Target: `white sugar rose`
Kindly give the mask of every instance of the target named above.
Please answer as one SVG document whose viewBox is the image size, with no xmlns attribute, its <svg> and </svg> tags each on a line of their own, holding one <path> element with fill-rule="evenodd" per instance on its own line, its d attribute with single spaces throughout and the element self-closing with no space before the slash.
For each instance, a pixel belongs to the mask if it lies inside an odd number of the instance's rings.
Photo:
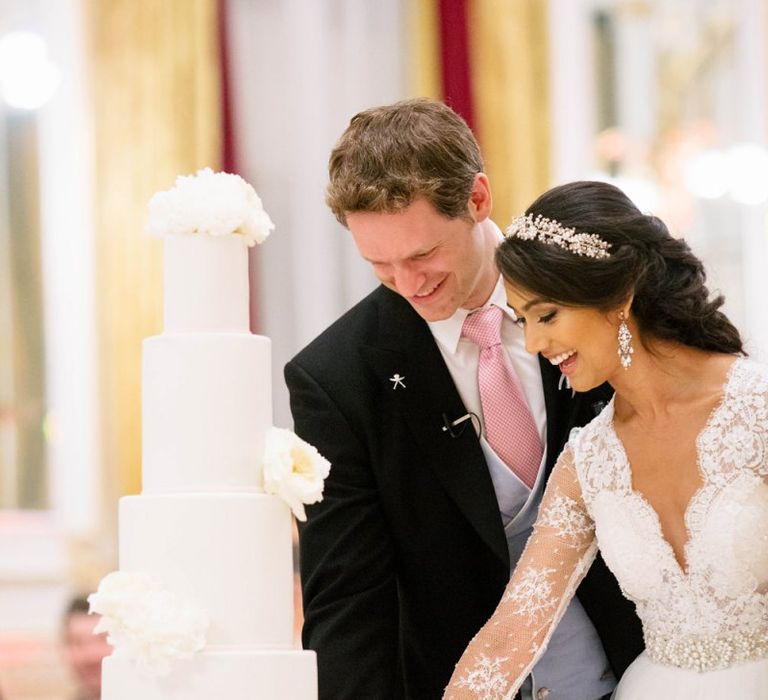
<svg viewBox="0 0 768 700">
<path fill-rule="evenodd" d="M 321 501 L 323 492 L 324 482 L 330 471 L 330 463 L 311 445 L 302 440 L 290 430 L 273 427 L 266 433 L 263 466 L 264 487 L 266 492 L 281 497 L 289 506 L 298 520 L 306 521 L 304 505 Z"/>
<path fill-rule="evenodd" d="M 90 612 L 102 615 L 94 633 L 108 632 L 107 640 L 115 649 L 114 655 L 133 659 L 144 674 L 152 676 L 162 676 L 170 671 L 174 660 L 187 659 L 204 647 L 209 621 L 207 613 L 191 599 L 167 588 L 163 583 L 146 574 L 131 572 L 113 572 L 102 579 L 97 591 L 89 596 Z"/>
<path fill-rule="evenodd" d="M 178 176 L 174 188 L 156 193 L 149 202 L 149 216 L 146 228 L 149 233 L 156 235 L 181 235 L 204 234 L 215 236 L 231 234 L 240 235 L 248 246 L 263 242 L 274 227 L 253 187 L 237 175 L 220 172 L 215 174 L 210 168 L 205 168 L 190 176 Z"/>
</svg>

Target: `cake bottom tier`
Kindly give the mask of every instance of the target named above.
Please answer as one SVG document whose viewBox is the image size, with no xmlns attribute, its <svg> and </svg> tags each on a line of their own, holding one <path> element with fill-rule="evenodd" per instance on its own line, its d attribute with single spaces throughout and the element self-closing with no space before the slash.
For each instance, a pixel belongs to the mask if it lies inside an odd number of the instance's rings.
<svg viewBox="0 0 768 700">
<path fill-rule="evenodd" d="M 139 672 L 131 660 L 117 657 L 108 657 L 103 661 L 102 699 L 108 700 L 317 700 L 316 658 L 313 651 L 291 650 L 245 650 L 241 651 L 204 651 L 195 655 L 193 659 L 175 662 L 173 669 L 168 675 L 158 678 L 148 677 Z"/>
</svg>

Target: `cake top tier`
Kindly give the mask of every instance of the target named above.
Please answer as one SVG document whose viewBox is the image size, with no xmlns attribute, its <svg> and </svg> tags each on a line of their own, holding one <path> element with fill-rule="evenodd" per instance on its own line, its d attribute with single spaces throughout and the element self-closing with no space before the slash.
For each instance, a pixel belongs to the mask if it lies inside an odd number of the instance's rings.
<svg viewBox="0 0 768 700">
<path fill-rule="evenodd" d="M 254 189 L 239 176 L 225 173 L 215 173 L 208 167 L 191 176 L 180 176 L 172 189 L 155 194 L 149 202 L 148 231 L 164 238 L 164 329 L 166 333 L 249 332 L 249 296 L 248 247 L 263 241 L 274 227 Z"/>
<path fill-rule="evenodd" d="M 175 235 L 195 235 L 226 236 L 231 234 L 242 237 L 243 242 L 249 246 L 263 242 L 274 226 L 254 188 L 238 175 L 220 172 L 215 174 L 209 167 L 189 176 L 178 176 L 174 188 L 156 193 L 149 202 L 149 217 L 146 228 L 149 233 L 160 236 Z"/>
</svg>

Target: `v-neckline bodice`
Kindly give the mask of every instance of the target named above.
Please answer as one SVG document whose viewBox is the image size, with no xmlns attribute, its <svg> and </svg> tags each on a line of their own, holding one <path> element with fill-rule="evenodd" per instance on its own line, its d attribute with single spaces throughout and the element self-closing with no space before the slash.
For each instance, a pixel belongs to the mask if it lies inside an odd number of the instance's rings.
<svg viewBox="0 0 768 700">
<path fill-rule="evenodd" d="M 708 486 L 708 478 L 701 459 L 701 441 L 712 428 L 728 397 L 736 366 L 740 363 L 742 358 L 737 357 L 729 366 L 721 390 L 720 398 L 710 411 L 703 426 L 694 439 L 695 449 L 696 470 L 701 482 L 689 499 L 683 511 L 683 526 L 686 537 L 681 549 L 682 562 L 678 557 L 676 550 L 665 535 L 665 531 L 657 510 L 643 493 L 634 487 L 633 470 L 626 448 L 616 429 L 615 422 L 615 395 L 611 400 L 608 407 L 610 411 L 607 422 L 611 437 L 621 457 L 620 461 L 625 471 L 625 481 L 628 494 L 640 502 L 651 517 L 656 527 L 657 535 L 675 563 L 682 577 L 686 578 L 690 572 L 690 560 L 687 553 L 696 534 L 692 528 L 689 516 Z"/>
</svg>

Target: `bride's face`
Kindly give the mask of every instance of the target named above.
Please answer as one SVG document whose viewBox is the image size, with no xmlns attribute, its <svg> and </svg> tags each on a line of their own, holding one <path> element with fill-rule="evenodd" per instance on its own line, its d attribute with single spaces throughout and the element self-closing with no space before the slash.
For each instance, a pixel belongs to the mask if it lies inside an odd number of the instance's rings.
<svg viewBox="0 0 768 700">
<path fill-rule="evenodd" d="M 592 308 L 567 306 L 539 297 L 535 294 L 515 287 L 505 282 L 507 301 L 517 317 L 517 321 L 524 329 L 527 352 L 540 353 L 553 364 L 567 377 L 572 388 L 578 391 L 587 391 L 611 379 L 621 368 L 617 351 L 618 313 L 606 312 Z"/>
</svg>

